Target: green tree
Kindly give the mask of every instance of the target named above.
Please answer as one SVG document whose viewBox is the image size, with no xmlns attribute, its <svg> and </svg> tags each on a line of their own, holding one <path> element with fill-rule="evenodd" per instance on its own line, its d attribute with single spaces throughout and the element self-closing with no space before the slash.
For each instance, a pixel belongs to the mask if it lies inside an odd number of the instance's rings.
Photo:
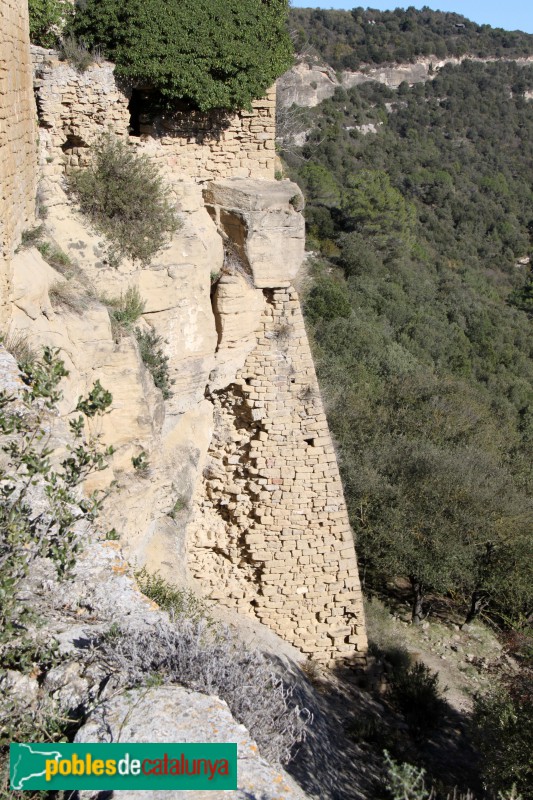
<svg viewBox="0 0 533 800">
<path fill-rule="evenodd" d="M 286 24 L 289 0 L 161 0 L 86 0 L 78 8 L 73 24 L 73 34 L 90 47 L 98 46 L 117 65 L 116 74 L 142 86 L 148 85 L 168 101 L 182 100 L 203 111 L 215 108 L 234 109 L 249 107 L 252 100 L 263 95 L 267 89 L 292 63 L 292 48 Z"/>
<path fill-rule="evenodd" d="M 43 47 L 52 48 L 57 46 L 59 40 L 59 36 L 62 30 L 71 10 L 71 6 L 67 0 L 28 0 L 30 28 L 30 39 L 32 43 Z"/>
<path fill-rule="evenodd" d="M 412 242 L 416 217 L 414 207 L 406 201 L 400 192 L 392 186 L 389 176 L 384 171 L 364 169 L 348 177 L 341 206 L 348 227 L 365 235 L 371 236 L 386 249 L 398 250 Z"/>
<path fill-rule="evenodd" d="M 21 377 L 27 388 L 18 397 L 10 395 L 4 390 L 0 391 L 0 446 L 5 455 L 0 466 L 0 531 L 0 645 L 24 636 L 24 627 L 30 612 L 27 601 L 19 596 L 21 580 L 28 574 L 32 561 L 39 556 L 50 558 L 60 577 L 67 575 L 75 560 L 75 554 L 79 546 L 75 524 L 84 518 L 94 519 L 101 507 L 97 492 L 81 501 L 75 489 L 90 473 L 107 468 L 106 458 L 114 453 L 112 448 L 102 448 L 97 440 L 85 435 L 85 420 L 107 412 L 113 398 L 97 381 L 86 399 L 80 397 L 76 410 L 81 414 L 69 421 L 72 443 L 67 446 L 67 454 L 58 467 L 53 464 L 50 442 L 53 421 L 61 395 L 58 384 L 68 374 L 57 350 L 45 348 L 41 359 L 21 366 Z M 32 498 L 36 486 L 41 488 L 43 500 L 36 514 Z"/>
</svg>

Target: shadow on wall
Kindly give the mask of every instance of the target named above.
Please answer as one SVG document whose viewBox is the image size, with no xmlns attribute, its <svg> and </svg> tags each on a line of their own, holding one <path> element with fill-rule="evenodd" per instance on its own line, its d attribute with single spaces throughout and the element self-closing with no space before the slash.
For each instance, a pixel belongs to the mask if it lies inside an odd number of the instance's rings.
<svg viewBox="0 0 533 800">
<path fill-rule="evenodd" d="M 187 103 L 175 101 L 171 110 L 163 110 L 152 95 L 145 89 L 133 87 L 128 107 L 130 114 L 130 136 L 150 135 L 155 138 L 167 137 L 181 139 L 185 138 L 193 139 L 195 144 L 202 145 L 213 141 L 217 142 L 221 140 L 222 133 L 229 128 L 234 116 L 223 110 L 214 110 L 210 112 L 202 112 L 189 106 Z"/>
</svg>

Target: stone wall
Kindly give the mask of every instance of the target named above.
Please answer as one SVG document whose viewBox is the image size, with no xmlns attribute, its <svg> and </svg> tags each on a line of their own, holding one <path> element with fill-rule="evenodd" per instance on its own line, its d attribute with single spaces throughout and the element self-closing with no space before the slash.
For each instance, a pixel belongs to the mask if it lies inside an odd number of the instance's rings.
<svg viewBox="0 0 533 800">
<path fill-rule="evenodd" d="M 266 302 L 257 335 L 257 344 L 233 384 L 210 396 L 215 408 L 215 427 L 201 486 L 194 501 L 199 516 L 189 546 L 189 567 L 210 597 L 222 604 L 235 607 L 242 613 L 250 613 L 315 660 L 329 663 L 344 659 L 353 665 L 364 658 L 366 647 L 362 602 L 355 551 L 334 451 L 322 403 L 297 293 L 292 287 L 264 291 Z"/>
<path fill-rule="evenodd" d="M 52 51 L 33 48 L 41 137 L 41 159 L 45 175 L 61 174 L 67 169 L 85 164 L 89 156 L 88 148 L 101 133 L 111 129 L 115 135 L 127 137 L 131 144 L 148 153 L 159 166 L 169 182 L 187 177 L 202 181 L 223 177 L 273 178 L 275 153 L 275 88 L 270 89 L 265 98 L 252 102 L 253 110 L 232 114 L 189 112 L 176 112 L 173 116 L 157 117 L 150 125 L 145 121 L 140 124 L 139 135 L 130 135 L 130 109 L 131 89 L 120 85 L 114 78 L 114 66 L 106 61 L 93 65 L 80 74 L 71 66 L 58 60 Z"/>
<path fill-rule="evenodd" d="M 33 95 L 29 46 L 29 30 L 27 5 L 16 0 L 0 0 L 1 39 L 0 46 L 0 324 L 4 323 L 8 314 L 7 305 L 10 283 L 10 263 L 14 250 L 19 243 L 22 232 L 34 218 L 36 180 L 35 105 Z"/>
</svg>

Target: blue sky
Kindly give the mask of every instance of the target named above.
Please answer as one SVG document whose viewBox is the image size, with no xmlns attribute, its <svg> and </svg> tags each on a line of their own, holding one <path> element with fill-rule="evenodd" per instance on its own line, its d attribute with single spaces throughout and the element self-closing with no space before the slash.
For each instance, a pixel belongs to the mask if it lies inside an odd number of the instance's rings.
<svg viewBox="0 0 533 800">
<path fill-rule="evenodd" d="M 418 9 L 427 6 L 435 10 L 450 11 L 459 13 L 479 24 L 489 24 L 495 27 L 500 27 L 510 30 L 518 29 L 533 34 L 533 2 L 529 0 L 512 0 L 505 2 L 498 0 L 467 0 L 460 2 L 453 0 L 443 0 L 443 2 L 433 2 L 426 0 L 419 2 L 412 0 L 402 4 L 401 0 L 391 3 L 378 0 L 366 3 L 359 0 L 292 0 L 293 7 L 304 7 L 348 10 L 357 7 L 368 7 L 385 10 L 401 7 L 413 6 Z"/>
</svg>

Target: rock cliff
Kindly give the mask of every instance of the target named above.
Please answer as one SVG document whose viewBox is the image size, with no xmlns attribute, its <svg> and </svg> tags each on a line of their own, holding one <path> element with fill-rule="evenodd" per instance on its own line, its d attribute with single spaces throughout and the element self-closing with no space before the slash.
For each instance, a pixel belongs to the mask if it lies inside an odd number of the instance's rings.
<svg viewBox="0 0 533 800">
<path fill-rule="evenodd" d="M 434 55 L 417 59 L 411 63 L 396 64 L 368 65 L 357 71 L 344 71 L 337 73 L 329 66 L 318 61 L 302 59 L 279 79 L 277 84 L 278 100 L 281 107 L 287 108 L 294 104 L 303 107 L 314 107 L 323 100 L 332 96 L 336 88 L 341 87 L 348 89 L 366 82 L 375 81 L 383 84 L 392 89 L 397 89 L 403 81 L 411 85 L 433 79 L 440 69 L 448 64 L 457 66 L 465 60 L 478 61 L 485 63 L 498 60 L 494 58 L 481 58 L 469 55 L 440 59 Z M 525 65 L 533 63 L 533 57 L 511 59 L 517 64 Z"/>
</svg>

